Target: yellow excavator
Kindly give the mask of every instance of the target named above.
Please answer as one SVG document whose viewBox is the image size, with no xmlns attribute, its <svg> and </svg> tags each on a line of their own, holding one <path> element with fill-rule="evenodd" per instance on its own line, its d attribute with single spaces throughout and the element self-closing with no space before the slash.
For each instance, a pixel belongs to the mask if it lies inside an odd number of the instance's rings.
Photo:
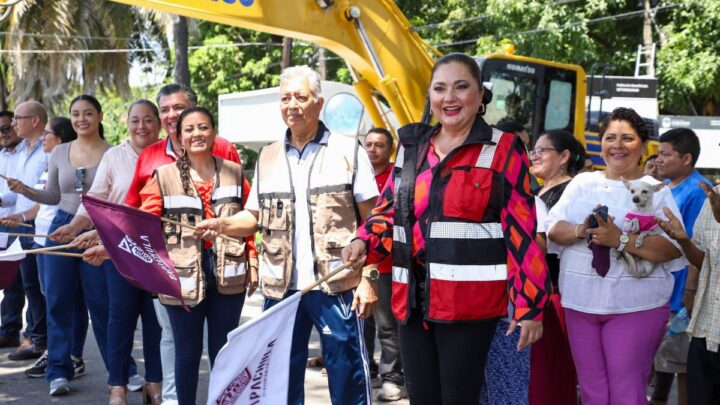
<svg viewBox="0 0 720 405">
<path fill-rule="evenodd" d="M 400 125 L 428 119 L 426 94 L 434 59 L 442 54 L 420 38 L 393 0 L 112 0 L 122 3 L 303 40 L 328 49 L 344 59 L 353 72 L 356 79 L 354 86 L 374 125 L 389 128 L 389 121 L 379 106 L 379 98 L 388 103 Z M 596 166 L 602 166 L 603 162 L 599 155 L 599 141 L 595 133 L 586 136 L 586 76 L 583 67 L 515 55 L 511 48 L 501 53 L 486 55 L 477 59 L 483 70 L 484 81 L 493 91 L 494 97 L 486 112 L 487 121 L 494 125 L 508 118 L 523 125 L 534 140 L 543 131 L 551 129 L 567 129 L 586 147 Z"/>
</svg>

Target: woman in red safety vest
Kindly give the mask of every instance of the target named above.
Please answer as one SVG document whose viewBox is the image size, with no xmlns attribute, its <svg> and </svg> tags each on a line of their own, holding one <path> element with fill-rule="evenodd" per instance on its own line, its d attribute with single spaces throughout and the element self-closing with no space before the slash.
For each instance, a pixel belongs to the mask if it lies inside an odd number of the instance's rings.
<svg viewBox="0 0 720 405">
<path fill-rule="evenodd" d="M 536 221 L 533 196 L 530 190 L 529 162 L 523 144 L 515 135 L 492 128 L 483 120 L 484 106 L 493 96 L 484 86 L 480 69 L 475 60 L 465 54 L 453 53 L 438 60 L 433 69 L 428 93 L 431 111 L 439 124 L 432 126 L 419 123 L 407 125 L 399 130 L 400 146 L 391 178 L 386 182 L 373 213 L 358 231 L 358 238 L 342 251 L 345 261 L 376 263 L 391 253 L 393 258 L 392 312 L 399 321 L 400 348 L 405 370 L 407 391 L 412 404 L 478 403 L 488 349 L 499 319 L 508 314 L 508 297 L 513 304 L 514 312 L 510 332 L 522 325 L 519 350 L 540 338 L 542 334 L 541 312 L 551 290 L 543 250 L 535 243 Z"/>
</svg>

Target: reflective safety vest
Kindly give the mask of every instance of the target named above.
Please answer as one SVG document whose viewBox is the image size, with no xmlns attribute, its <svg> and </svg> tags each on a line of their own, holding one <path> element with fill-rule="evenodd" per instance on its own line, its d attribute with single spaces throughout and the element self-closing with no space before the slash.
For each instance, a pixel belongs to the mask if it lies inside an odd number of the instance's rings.
<svg viewBox="0 0 720 405">
<path fill-rule="evenodd" d="M 309 175 L 307 195 L 311 230 L 311 245 L 315 259 L 314 270 L 316 277 L 320 278 L 342 265 L 341 250 L 353 239 L 359 221 L 354 199 L 353 188 L 357 168 L 358 140 L 340 135 L 334 135 L 326 130 L 320 148 L 312 159 Z M 295 192 L 291 178 L 285 143 L 283 139 L 264 148 L 259 155 L 256 176 L 258 195 L 259 216 L 258 225 L 262 233 L 262 249 L 260 253 L 259 267 L 263 295 L 273 299 L 282 299 L 290 286 L 294 264 L 293 243 L 295 232 Z M 360 282 L 361 273 L 347 268 L 320 286 L 325 293 L 335 294 L 355 288 Z"/>
<path fill-rule="evenodd" d="M 195 236 L 193 229 L 165 223 L 163 229 L 169 256 L 177 271 L 180 280 L 183 299 L 188 306 L 195 306 L 204 299 L 206 281 L 202 266 L 202 240 Z M 194 225 L 202 220 L 204 216 L 203 202 L 192 181 L 193 195 L 187 195 L 183 188 L 180 172 L 176 164 L 172 163 L 160 167 L 155 172 L 163 202 L 162 213 L 164 217 L 190 225 Z M 244 238 L 239 239 L 239 243 L 216 237 L 213 244 L 213 248 L 216 255 L 216 268 L 214 269 L 218 291 L 222 294 L 236 294 L 245 293 L 247 261 Z M 216 168 L 215 186 L 211 198 L 212 209 L 216 217 L 224 217 L 231 216 L 242 210 L 243 178 L 241 165 L 231 161 L 215 158 Z M 181 300 L 161 294 L 159 297 L 162 303 L 168 305 L 181 305 Z"/>
<path fill-rule="evenodd" d="M 397 319 L 406 323 L 412 302 L 420 302 L 426 320 L 443 322 L 480 320 L 500 317 L 506 315 L 508 306 L 506 248 L 500 214 L 508 200 L 511 191 L 506 186 L 504 173 L 515 137 L 488 126 L 482 119 L 478 119 L 464 144 L 449 154 L 433 169 L 428 206 L 424 268 L 419 267 L 412 255 L 413 237 L 412 229 L 416 220 L 414 211 L 415 185 L 417 173 L 428 151 L 430 138 L 437 129 L 423 124 L 412 124 L 399 130 L 402 147 L 396 159 L 394 173 L 395 194 L 393 235 L 392 310 Z M 415 297 L 418 279 L 424 275 L 424 297 Z"/>
</svg>

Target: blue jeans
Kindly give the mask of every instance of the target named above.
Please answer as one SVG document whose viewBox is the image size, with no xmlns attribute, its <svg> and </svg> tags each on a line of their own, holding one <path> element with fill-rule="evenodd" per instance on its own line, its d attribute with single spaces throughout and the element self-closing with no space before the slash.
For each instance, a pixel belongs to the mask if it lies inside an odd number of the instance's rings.
<svg viewBox="0 0 720 405">
<path fill-rule="evenodd" d="M 218 353 L 227 340 L 227 334 L 239 325 L 240 317 L 246 294 L 223 295 L 217 291 L 215 275 L 215 256 L 211 249 L 203 249 L 202 256 L 202 265 L 206 280 L 206 298 L 188 312 L 182 306 L 166 306 L 172 328 L 176 354 L 175 361 L 175 376 L 177 391 L 177 397 L 179 405 L 194 405 L 196 401 L 199 368 L 203 347 L 203 332 L 205 320 L 207 319 L 208 329 L 208 354 L 212 366 Z"/>
<path fill-rule="evenodd" d="M 49 381 L 59 378 L 73 378 L 74 368 L 70 355 L 74 335 L 73 324 L 76 317 L 75 302 L 78 280 L 84 296 L 86 305 L 89 310 L 96 341 L 101 355 L 106 366 L 108 365 L 107 347 L 108 301 L 108 290 L 104 266 L 108 266 L 109 261 L 100 267 L 90 265 L 79 258 L 48 255 L 45 259 L 45 268 L 42 275 L 46 294 L 48 333 L 48 367 L 45 378 Z M 62 211 L 58 211 L 49 229 L 49 233 L 70 222 L 74 215 Z M 49 240 L 45 243 L 47 247 L 60 245 Z M 72 248 L 70 252 L 79 252 Z"/>
<path fill-rule="evenodd" d="M 372 392 L 369 373 L 368 358 L 363 336 L 364 327 L 363 322 L 350 308 L 353 297 L 353 291 L 347 291 L 337 295 L 329 295 L 317 289 L 302 295 L 294 325 L 290 362 L 290 374 L 288 392 L 288 405 L 304 404 L 304 390 L 305 372 L 308 355 L 308 346 L 313 324 L 320 333 L 322 352 L 328 375 L 328 384 L 332 404 L 371 404 Z M 262 310 L 267 310 L 280 301 L 270 299 L 266 299 Z M 288 295 L 299 292 L 289 290 Z"/>
<path fill-rule="evenodd" d="M 156 316 L 152 297 L 149 293 L 134 286 L 124 279 L 109 260 L 110 265 L 105 267 L 109 294 L 109 311 L 108 334 L 109 375 L 108 384 L 112 386 L 122 386 L 127 385 L 130 374 L 131 356 L 134 337 L 138 316 L 142 316 L 143 350 L 145 363 L 145 379 L 149 382 L 161 382 L 163 378 L 160 354 L 160 345 L 161 329 Z"/>
<path fill-rule="evenodd" d="M 47 343 L 47 330 L 45 300 L 41 289 L 36 258 L 34 254 L 29 254 L 22 260 L 20 269 L 24 293 L 28 302 L 28 311 L 30 315 L 27 320 L 28 324 L 26 329 L 32 341 L 37 348 L 45 348 Z M 32 238 L 28 237 L 21 237 L 21 244 L 24 249 L 32 249 L 34 244 Z M 29 233 L 34 233 L 34 228 L 29 228 L 24 232 Z"/>
<path fill-rule="evenodd" d="M 71 355 L 82 359 L 89 322 L 88 313 L 79 280 L 77 281 L 75 292 L 76 290 L 73 314 L 71 341 Z M 38 269 L 38 273 L 42 294 L 45 296 L 44 274 L 48 268 L 46 262 L 48 255 L 39 254 L 35 256 Z M 33 249 L 42 248 L 46 246 L 34 243 L 33 242 Z"/>
</svg>

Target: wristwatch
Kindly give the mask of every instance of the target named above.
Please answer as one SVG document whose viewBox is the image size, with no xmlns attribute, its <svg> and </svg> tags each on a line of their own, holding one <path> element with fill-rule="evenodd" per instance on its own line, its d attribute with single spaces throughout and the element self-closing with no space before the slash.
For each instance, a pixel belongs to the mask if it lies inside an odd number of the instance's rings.
<svg viewBox="0 0 720 405">
<path fill-rule="evenodd" d="M 370 281 L 374 281 L 378 280 L 379 276 L 379 271 L 378 271 L 376 266 L 374 265 L 370 265 L 372 266 L 367 266 L 362 269 L 362 277 L 368 278 Z"/>
<path fill-rule="evenodd" d="M 628 233 L 624 232 L 620 235 L 619 241 L 620 239 L 620 245 L 615 249 L 619 252 L 623 252 L 627 243 L 628 243 L 630 238 L 629 237 Z"/>
</svg>

